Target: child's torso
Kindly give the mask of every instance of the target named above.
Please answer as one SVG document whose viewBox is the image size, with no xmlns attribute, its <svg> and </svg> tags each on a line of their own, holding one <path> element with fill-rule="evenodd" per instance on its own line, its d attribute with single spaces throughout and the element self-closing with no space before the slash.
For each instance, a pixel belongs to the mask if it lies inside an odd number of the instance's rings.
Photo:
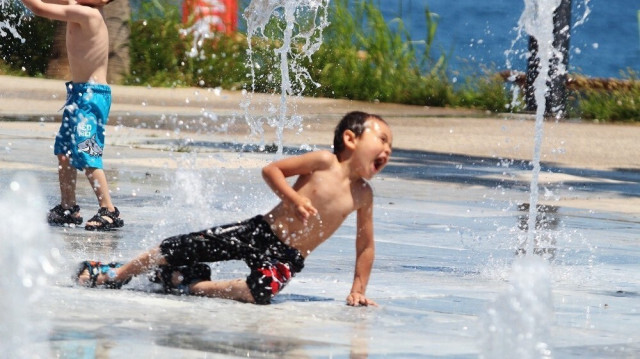
<svg viewBox="0 0 640 359">
<path fill-rule="evenodd" d="M 95 9 L 91 14 L 91 18 L 84 24 L 75 23 L 71 22 L 67 23 L 66 44 L 71 74 L 73 82 L 87 82 L 106 83 L 109 47 L 109 40 L 106 24 L 99 10 Z"/>
<path fill-rule="evenodd" d="M 315 172 L 309 175 L 299 177 L 293 187 L 298 193 L 310 199 L 311 203 L 317 209 L 318 214 L 309 218 L 305 224 L 297 218 L 294 209 L 288 204 L 280 203 L 264 217 L 272 226 L 275 234 L 284 242 L 299 250 L 306 257 L 309 253 L 333 234 L 351 213 L 361 207 L 365 192 L 370 188 L 363 180 L 353 182 L 341 177 L 339 165 L 334 165 L 329 170 Z"/>
</svg>

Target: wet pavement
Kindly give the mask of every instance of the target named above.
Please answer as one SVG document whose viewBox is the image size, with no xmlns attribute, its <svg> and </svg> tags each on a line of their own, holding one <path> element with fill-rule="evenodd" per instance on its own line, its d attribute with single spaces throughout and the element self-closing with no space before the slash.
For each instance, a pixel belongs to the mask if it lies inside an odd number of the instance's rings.
<svg viewBox="0 0 640 359">
<path fill-rule="evenodd" d="M 367 294 L 381 305 L 367 309 L 344 306 L 353 271 L 355 218 L 347 219 L 342 229 L 308 258 L 306 267 L 270 306 L 257 306 L 216 299 L 166 295 L 141 275 L 121 291 L 79 288 L 70 279 L 79 260 L 125 261 L 168 236 L 253 216 L 271 208 L 277 200 L 262 181 L 259 169 L 278 155 L 258 150 L 261 140 L 247 135 L 234 94 L 217 104 L 180 105 L 193 90 L 136 89 L 152 93 L 142 101 L 133 95 L 114 105 L 113 126 L 108 128 L 105 167 L 114 201 L 126 223 L 121 230 L 104 233 L 88 232 L 81 228 L 49 228 L 38 215 L 58 202 L 56 163 L 52 151 L 56 111 L 61 105 L 57 85 L 44 80 L 28 91 L 3 92 L 1 99 L 23 100 L 17 111 L 0 103 L 0 185 L 3 234 L 1 252 L 6 263 L 18 266 L 36 255 L 51 257 L 52 267 L 45 284 L 26 285 L 24 273 L 17 271 L 17 283 L 10 274 L 2 280 L 5 330 L 27 334 L 3 343 L 1 349 L 11 357 L 37 354 L 43 357 L 84 358 L 147 357 L 152 358 L 209 358 L 246 357 L 289 358 L 474 358 L 478 357 L 631 358 L 640 355 L 639 315 L 640 277 L 639 223 L 640 171 L 630 154 L 612 154 L 608 164 L 597 160 L 597 155 L 571 162 L 551 150 L 541 177 L 541 202 L 551 207 L 539 229 L 539 262 L 516 257 L 524 233 L 522 204 L 528 202 L 530 163 L 514 146 L 501 155 L 491 135 L 465 135 L 467 146 L 455 137 L 429 148 L 430 133 L 462 134 L 465 130 L 497 125 L 503 149 L 509 134 L 518 142 L 523 120 L 486 118 L 482 114 L 421 108 L 320 100 L 300 105 L 306 122 L 302 133 L 285 135 L 285 153 L 329 146 L 331 127 L 344 112 L 355 107 L 383 114 L 392 124 L 395 134 L 393 161 L 374 181 L 377 256 Z M 91 189 L 80 173 L 77 196 L 86 220 L 97 210 Z M 215 278 L 244 277 L 247 271 L 241 263 L 211 264 Z M 42 119 L 32 112 L 54 103 L 58 105 Z M 238 118 L 230 127 L 211 129 L 223 119 Z M 632 126 L 620 129 L 620 137 L 637 130 Z M 550 124 L 564 130 L 580 124 Z M 541 355 L 539 343 L 546 343 L 549 352 Z M 221 115 L 216 122 L 203 113 Z"/>
</svg>

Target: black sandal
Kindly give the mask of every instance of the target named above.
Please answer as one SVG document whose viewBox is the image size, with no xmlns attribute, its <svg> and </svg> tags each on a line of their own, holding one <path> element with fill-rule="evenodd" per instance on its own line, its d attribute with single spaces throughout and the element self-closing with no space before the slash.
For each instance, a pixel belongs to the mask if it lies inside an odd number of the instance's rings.
<svg viewBox="0 0 640 359">
<path fill-rule="evenodd" d="M 117 207 L 115 207 L 113 212 L 108 211 L 107 207 L 101 207 L 96 215 L 86 222 L 98 222 L 98 225 L 94 225 L 86 224 L 84 229 L 91 231 L 107 231 L 112 229 L 117 228 L 123 227 L 124 221 L 119 218 L 120 213 Z M 104 218 L 105 217 L 111 219 L 111 222 Z"/>
<path fill-rule="evenodd" d="M 165 293 L 185 294 L 189 294 L 189 285 L 202 281 L 211 281 L 211 270 L 208 264 L 201 263 L 197 263 L 193 265 L 174 266 L 166 265 L 160 266 L 152 273 L 148 277 L 151 282 L 162 284 Z M 179 273 L 182 278 L 180 284 L 175 285 L 172 280 L 175 272 Z"/>
<path fill-rule="evenodd" d="M 75 281 L 79 284 L 79 276 L 86 270 L 89 274 L 89 281 L 83 285 L 93 288 L 97 287 L 97 282 L 98 275 L 103 274 L 107 275 L 108 279 L 100 286 L 110 289 L 119 289 L 124 285 L 128 283 L 132 279 L 130 278 L 123 281 L 117 281 L 110 278 L 116 275 L 113 269 L 121 267 L 122 263 L 113 262 L 106 264 L 96 261 L 85 261 L 80 264 L 76 273 Z"/>
<path fill-rule="evenodd" d="M 50 210 L 47 216 L 47 222 L 51 225 L 80 225 L 84 218 L 75 215 L 80 212 L 80 208 L 77 204 L 68 209 L 63 208 L 60 203 Z"/>
</svg>

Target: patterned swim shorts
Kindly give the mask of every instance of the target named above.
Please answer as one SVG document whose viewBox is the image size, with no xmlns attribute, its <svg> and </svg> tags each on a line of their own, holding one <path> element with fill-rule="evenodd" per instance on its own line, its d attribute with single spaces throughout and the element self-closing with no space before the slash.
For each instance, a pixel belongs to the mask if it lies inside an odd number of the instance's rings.
<svg viewBox="0 0 640 359">
<path fill-rule="evenodd" d="M 107 122 L 111 104 L 111 90 L 109 86 L 104 84 L 66 82 L 67 100 L 65 104 L 61 126 L 55 140 L 54 151 L 55 156 L 63 154 L 69 156 L 74 167 L 80 170 L 87 168 L 103 169 L 102 158 L 104 146 L 104 127 Z"/>
<path fill-rule="evenodd" d="M 203 231 L 167 238 L 160 245 L 161 252 L 170 265 L 189 265 L 201 262 L 213 262 L 231 260 L 242 260 L 247 264 L 251 271 L 246 280 L 248 286 L 257 304 L 269 304 L 274 296 L 279 293 L 294 275 L 302 270 L 304 266 L 304 258 L 298 250 L 283 243 L 273 232 L 270 226 L 261 215 L 244 221 L 211 228 Z"/>
</svg>

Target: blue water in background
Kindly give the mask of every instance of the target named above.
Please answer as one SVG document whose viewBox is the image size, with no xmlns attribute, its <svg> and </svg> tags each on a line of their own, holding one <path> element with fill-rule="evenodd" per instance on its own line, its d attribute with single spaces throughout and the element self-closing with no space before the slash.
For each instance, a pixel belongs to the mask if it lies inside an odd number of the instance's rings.
<svg viewBox="0 0 640 359">
<path fill-rule="evenodd" d="M 447 55 L 450 70 L 454 76 L 477 72 L 481 69 L 526 71 L 527 36 L 516 42 L 518 21 L 524 9 L 524 0 L 374 0 L 391 26 L 397 23 L 394 19 L 400 18 L 409 32 L 412 40 L 417 43 L 416 48 L 421 55 L 425 47 L 418 44 L 426 38 L 425 8 L 438 15 L 439 22 L 431 56 L 436 57 L 443 53 Z M 572 25 L 570 43 L 569 72 L 595 77 L 628 77 L 628 71 L 640 72 L 640 26 L 639 22 L 640 0 L 572 0 Z M 251 0 L 239 0 L 239 26 L 242 31 L 247 29 L 242 13 Z M 582 24 L 575 27 L 576 22 L 583 17 L 587 8 L 591 11 Z M 131 0 L 133 8 L 140 0 Z M 511 65 L 508 69 L 507 60 Z M 507 59 L 506 51 L 510 53 Z"/>
<path fill-rule="evenodd" d="M 527 48 L 527 36 L 513 44 L 517 37 L 517 24 L 524 7 L 524 0 L 408 0 L 386 1 L 382 0 L 378 3 L 386 19 L 401 18 L 414 41 L 426 39 L 425 10 L 427 6 L 431 12 L 437 14 L 439 20 L 432 57 L 443 53 L 448 54 L 450 70 L 464 74 L 485 67 L 497 70 L 507 69 L 507 51 L 513 50 L 509 58 L 513 70 L 526 71 L 525 55 Z M 628 70 L 640 72 L 640 33 L 638 19 L 640 0 L 591 0 L 586 5 L 591 11 L 582 25 L 573 26 L 585 13 L 585 0 L 572 0 L 572 25 L 570 43 L 569 71 L 593 77 L 625 77 Z"/>
</svg>

